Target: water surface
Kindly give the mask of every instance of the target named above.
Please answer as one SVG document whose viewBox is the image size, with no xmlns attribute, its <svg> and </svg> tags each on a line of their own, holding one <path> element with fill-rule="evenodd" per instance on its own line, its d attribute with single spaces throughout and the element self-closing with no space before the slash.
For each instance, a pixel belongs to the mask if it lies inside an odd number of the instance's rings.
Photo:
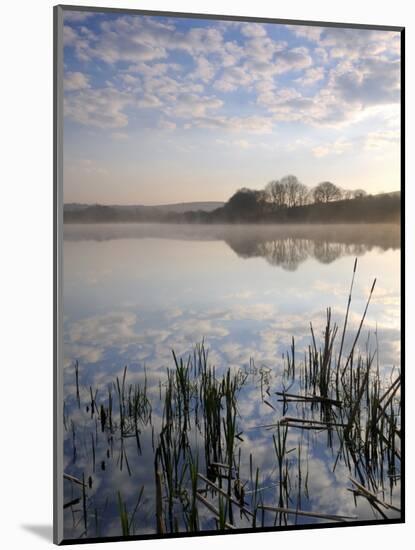
<svg viewBox="0 0 415 550">
<path fill-rule="evenodd" d="M 179 358 L 192 352 L 194 345 L 203 341 L 209 352 L 209 362 L 222 371 L 228 368 L 252 373 L 252 379 L 243 393 L 239 407 L 241 425 L 247 430 L 244 443 L 246 449 L 254 449 L 256 463 L 260 466 L 264 482 L 269 484 L 268 499 L 273 500 L 273 478 L 272 439 L 268 432 L 249 432 L 249 427 L 275 419 L 275 411 L 261 404 L 258 373 L 267 373 L 270 388 L 283 367 L 283 356 L 290 348 L 294 336 L 296 353 L 301 360 L 310 342 L 310 321 L 320 342 L 326 319 L 326 308 L 330 307 L 334 321 L 341 324 L 345 311 L 354 261 L 359 258 L 349 318 L 350 336 L 346 337 L 345 345 L 350 347 L 352 335 L 357 329 L 374 277 L 377 283 L 358 345 L 363 351 L 378 343 L 380 368 L 384 378 L 400 366 L 400 227 L 391 225 L 325 226 L 204 226 L 141 224 L 97 225 L 66 225 L 64 229 L 64 318 L 65 404 L 68 423 L 65 439 L 65 471 L 76 476 L 93 476 L 90 500 L 96 502 L 99 527 L 84 536 L 120 534 L 119 518 L 114 504 L 102 504 L 113 500 L 117 488 L 122 487 L 123 497 L 133 509 L 139 486 L 145 486 L 144 497 L 146 505 L 140 513 L 136 533 L 154 533 L 153 489 L 153 456 L 150 443 L 151 433 L 143 433 L 143 453 L 130 452 L 131 475 L 120 467 L 120 457 L 108 462 L 105 471 L 97 467 L 92 472 L 90 441 L 80 436 L 75 458 L 69 419 L 84 428 L 90 421 L 90 415 L 77 407 L 74 397 L 74 362 L 78 361 L 82 391 L 88 393 L 90 388 L 106 388 L 127 364 L 130 380 L 141 380 L 146 370 L 150 395 L 160 402 L 160 381 L 165 380 L 166 369 L 172 367 L 172 349 Z M 373 510 L 364 502 L 359 503 L 357 511 L 351 494 L 344 490 L 347 475 L 340 467 L 333 475 L 324 442 L 316 437 L 312 446 L 307 443 L 310 486 L 306 489 L 310 497 L 302 506 L 341 514 L 358 515 L 358 519 L 374 519 Z M 66 538 L 81 536 L 80 521 L 68 512 L 65 518 Z M 105 458 L 108 442 L 98 443 L 94 453 Z M 157 428 L 162 413 L 155 408 L 152 421 Z M 65 484 L 66 501 L 73 497 L 73 487 Z M 298 435 L 290 435 L 294 446 L 298 446 Z M 214 528 L 206 518 L 206 528 Z M 247 451 L 241 461 L 247 461 Z"/>
</svg>

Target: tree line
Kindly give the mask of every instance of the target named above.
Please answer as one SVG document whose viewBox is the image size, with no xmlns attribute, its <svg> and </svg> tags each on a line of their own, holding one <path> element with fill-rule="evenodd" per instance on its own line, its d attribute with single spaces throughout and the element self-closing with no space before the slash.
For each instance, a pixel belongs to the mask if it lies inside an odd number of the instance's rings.
<svg viewBox="0 0 415 550">
<path fill-rule="evenodd" d="M 257 203 L 264 203 L 279 208 L 290 208 L 312 204 L 325 203 L 341 200 L 346 200 L 365 197 L 367 194 L 363 189 L 349 190 L 345 190 L 329 181 L 324 181 L 312 188 L 301 183 L 297 177 L 293 175 L 287 175 L 278 180 L 273 180 L 268 183 L 263 190 L 258 191 L 245 188 L 240 189 L 237 193 L 250 194 L 254 197 Z"/>
<path fill-rule="evenodd" d="M 261 190 L 242 188 L 236 191 L 223 206 L 209 212 L 201 210 L 178 213 L 173 211 L 161 211 L 155 208 L 147 208 L 142 211 L 139 207 L 126 210 L 111 206 L 93 205 L 74 211 L 64 211 L 64 223 L 71 223 L 198 223 L 205 224 L 226 223 L 395 223 L 399 222 L 401 206 L 400 193 L 389 193 L 369 196 L 363 189 L 345 190 L 328 181 L 324 181 L 311 188 L 301 183 L 295 175 L 288 175 L 278 180 L 272 180 Z"/>
</svg>

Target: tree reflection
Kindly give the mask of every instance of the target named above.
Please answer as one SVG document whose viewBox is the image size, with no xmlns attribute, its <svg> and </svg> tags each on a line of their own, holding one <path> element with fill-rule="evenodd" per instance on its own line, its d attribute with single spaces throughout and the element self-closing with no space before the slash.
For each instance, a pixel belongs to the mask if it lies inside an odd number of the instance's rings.
<svg viewBox="0 0 415 550">
<path fill-rule="evenodd" d="M 64 239 L 70 241 L 80 241 L 87 240 L 100 241 L 124 239 L 161 239 L 188 240 L 204 242 L 209 241 L 223 241 L 241 258 L 263 257 L 270 265 L 277 266 L 289 271 L 294 271 L 309 258 L 313 258 L 324 264 L 329 264 L 344 256 L 360 256 L 376 247 L 381 250 L 400 248 L 400 226 L 396 224 L 372 224 L 312 225 L 308 224 L 262 225 L 242 225 L 158 224 L 73 224 L 64 226 Z"/>
<path fill-rule="evenodd" d="M 261 242 L 258 242 L 254 248 L 251 243 L 249 247 L 232 244 L 228 242 L 229 246 L 241 257 L 263 257 L 271 265 L 280 267 L 288 271 L 294 271 L 305 261 L 309 258 L 313 258 L 324 264 L 330 264 L 341 257 L 350 255 L 357 256 L 361 256 L 372 247 L 361 244 L 352 245 L 326 241 L 316 241 L 309 239 L 284 238 Z"/>
</svg>

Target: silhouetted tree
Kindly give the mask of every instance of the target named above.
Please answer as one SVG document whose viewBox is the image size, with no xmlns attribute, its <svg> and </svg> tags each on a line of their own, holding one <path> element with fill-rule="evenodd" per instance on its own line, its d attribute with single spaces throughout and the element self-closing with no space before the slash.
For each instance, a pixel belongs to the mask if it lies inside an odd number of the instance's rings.
<svg viewBox="0 0 415 550">
<path fill-rule="evenodd" d="M 287 202 L 287 197 L 286 188 L 284 184 L 277 180 L 272 180 L 274 181 L 269 182 L 265 189 L 266 194 L 269 201 L 276 206 L 281 207 L 286 206 Z"/>
<path fill-rule="evenodd" d="M 325 181 L 316 186 L 314 190 L 313 189 L 313 194 L 314 202 L 319 203 L 323 202 L 326 203 L 337 200 L 341 199 L 341 189 L 329 181 Z"/>
<path fill-rule="evenodd" d="M 309 188 L 305 185 L 301 183 L 299 183 L 297 191 L 297 204 L 300 206 L 307 204 L 308 204 L 309 200 Z"/>
<path fill-rule="evenodd" d="M 226 210 L 231 213 L 232 217 L 239 218 L 249 218 L 251 219 L 259 216 L 264 207 L 265 197 L 264 191 L 253 190 L 246 188 L 242 188 L 233 195 L 225 205 Z"/>
<path fill-rule="evenodd" d="M 283 177 L 279 182 L 284 185 L 286 190 L 287 204 L 288 207 L 292 207 L 297 206 L 298 202 L 298 197 L 299 189 L 302 184 L 301 184 L 296 176 L 292 175 L 288 175 Z"/>
<path fill-rule="evenodd" d="M 363 189 L 358 189 L 354 191 L 353 192 L 353 197 L 356 198 L 362 198 L 368 195 L 367 194 Z"/>
<path fill-rule="evenodd" d="M 342 192 L 342 198 L 345 200 L 349 200 L 353 198 L 354 196 L 354 191 L 347 189 L 343 189 Z"/>
</svg>

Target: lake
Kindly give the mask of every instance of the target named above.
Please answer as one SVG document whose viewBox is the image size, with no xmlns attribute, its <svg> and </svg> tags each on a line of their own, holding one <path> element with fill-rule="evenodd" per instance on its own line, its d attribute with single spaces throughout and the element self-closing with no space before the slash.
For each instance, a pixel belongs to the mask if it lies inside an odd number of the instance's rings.
<svg viewBox="0 0 415 550">
<path fill-rule="evenodd" d="M 125 534 L 151 534 L 160 529 L 191 530 L 195 519 L 183 504 L 184 492 L 161 500 L 168 508 L 163 510 L 162 528 L 157 522 L 157 482 L 154 489 L 154 453 L 165 420 L 164 393 L 168 385 L 167 369 L 175 369 L 173 354 L 186 365 L 197 344 L 208 350 L 207 364 L 214 366 L 218 377 L 228 370 L 242 380 L 237 409 L 239 437 L 235 439 L 233 477 L 244 486 L 245 502 L 262 498 L 257 526 L 287 525 L 330 520 L 316 517 L 265 512 L 262 506 L 284 507 L 363 520 L 381 519 L 383 514 L 360 495 L 355 502 L 350 483 L 350 464 L 340 456 L 333 473 L 337 436 L 329 430 L 289 429 L 282 459 L 287 476 L 283 480 L 276 471 L 275 429 L 264 428 L 282 415 L 305 418 L 304 403 L 281 403 L 274 392 L 283 390 L 298 393 L 310 382 L 301 378 L 286 385 L 292 370 L 289 363 L 307 363 L 313 333 L 317 348 L 324 347 L 324 332 L 330 307 L 330 322 L 342 331 L 355 260 L 357 264 L 344 347 L 346 357 L 352 346 L 375 278 L 376 284 L 354 352 L 371 357 L 374 351 L 373 367 L 383 386 L 392 381 L 400 366 L 400 229 L 398 225 L 300 226 L 222 226 L 133 224 L 69 225 L 64 225 L 64 319 L 65 473 L 79 481 L 65 479 L 65 538 L 105 536 Z M 151 405 L 151 416 L 143 413 L 139 433 L 125 435 L 131 426 L 121 417 L 108 429 L 108 398 L 116 409 L 117 377 L 122 385 L 123 367 L 127 366 L 125 384 L 141 384 Z M 394 472 L 370 472 L 372 490 L 382 479 L 382 499 L 397 508 L 399 501 L 399 464 L 394 462 Z M 199 496 L 198 521 L 200 530 L 218 529 L 218 518 L 209 509 L 208 493 Z M 187 444 L 194 454 L 201 453 L 206 435 L 197 417 Z M 233 527 L 252 527 L 246 516 L 234 504 Z M 196 389 L 201 371 L 194 366 L 194 379 L 188 386 Z M 390 449 L 385 449 L 384 463 L 391 469 Z M 220 497 L 209 495 L 216 509 L 220 511 Z M 397 517 L 398 511 L 388 508 L 387 517 Z M 259 472 L 256 486 L 251 478 L 257 467 Z M 167 467 L 166 456 L 162 455 L 163 476 Z M 159 490 L 169 490 L 165 480 Z M 358 481 L 359 467 L 355 465 L 355 476 Z M 399 405 L 393 414 L 399 416 Z"/>
</svg>

